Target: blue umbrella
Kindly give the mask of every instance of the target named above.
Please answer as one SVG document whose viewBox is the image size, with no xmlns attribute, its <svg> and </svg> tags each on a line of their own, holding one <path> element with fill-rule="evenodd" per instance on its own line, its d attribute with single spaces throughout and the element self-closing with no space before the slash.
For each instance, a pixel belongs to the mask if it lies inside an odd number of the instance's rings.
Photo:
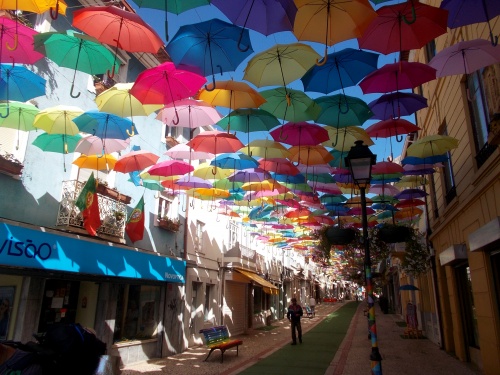
<svg viewBox="0 0 500 375">
<path fill-rule="evenodd" d="M 245 169 L 254 168 L 258 167 L 258 162 L 251 157 L 241 153 L 226 153 L 219 155 L 216 159 L 212 160 L 210 164 L 223 169 L 240 169 L 238 170 Z"/>
<path fill-rule="evenodd" d="M 412 291 L 419 290 L 419 288 L 413 285 L 409 284 L 402 284 L 404 285 L 400 285 L 399 290 L 407 290 Z"/>
<path fill-rule="evenodd" d="M 234 71 L 243 60 L 253 53 L 248 30 L 244 30 L 240 27 L 218 19 L 213 19 L 199 23 L 181 26 L 166 48 L 167 52 L 177 67 L 181 65 L 186 69 L 193 68 L 193 72 L 200 73 L 205 76 L 212 75 L 213 84 L 210 89 L 205 86 L 208 91 L 215 89 L 215 74 L 231 71 Z"/>
<path fill-rule="evenodd" d="M 283 182 L 293 184 L 299 184 L 307 182 L 304 175 L 299 173 L 298 175 L 292 176 L 280 174 L 274 173 L 276 172 L 270 172 L 271 176 L 277 181 L 279 182 Z"/>
<path fill-rule="evenodd" d="M 90 110 L 75 118 L 73 121 L 77 126 L 81 132 L 88 133 L 101 138 L 112 138 L 125 140 L 135 134 L 133 122 L 129 119 L 123 118 L 119 116 L 104 112 L 100 112 L 96 110 Z"/>
<path fill-rule="evenodd" d="M 46 80 L 24 67 L 19 65 L 1 64 L 0 67 L 0 100 L 4 100 L 8 103 L 9 100 L 24 102 L 36 97 L 45 95 L 46 84 Z M 0 114 L 0 117 L 5 118 L 9 115 L 9 107 L 7 103 L 7 111 L 6 115 Z"/>
<path fill-rule="evenodd" d="M 404 164 L 417 165 L 432 165 L 438 163 L 445 162 L 448 160 L 448 156 L 445 154 L 441 154 L 443 155 L 436 155 L 424 158 L 409 156 L 402 159 L 401 164 L 406 165 Z"/>
<path fill-rule="evenodd" d="M 328 94 L 332 92 L 356 85 L 362 79 L 367 75 L 377 69 L 378 58 L 379 54 L 376 53 L 357 50 L 350 48 L 346 48 L 338 52 L 332 53 L 327 55 L 326 64 L 313 66 L 301 79 L 304 85 L 304 91 L 310 91 Z"/>
</svg>

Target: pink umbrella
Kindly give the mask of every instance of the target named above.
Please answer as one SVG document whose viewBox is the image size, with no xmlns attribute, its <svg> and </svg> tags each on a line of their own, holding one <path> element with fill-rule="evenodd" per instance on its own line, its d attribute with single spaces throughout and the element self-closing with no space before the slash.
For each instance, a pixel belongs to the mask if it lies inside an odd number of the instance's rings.
<svg viewBox="0 0 500 375">
<path fill-rule="evenodd" d="M 399 189 L 392 185 L 388 184 L 382 184 L 378 185 L 371 185 L 368 192 L 369 194 L 384 195 L 393 196 L 399 193 Z"/>
<path fill-rule="evenodd" d="M 0 62 L 10 63 L 33 64 L 44 57 L 44 55 L 34 50 L 33 44 L 34 42 L 33 36 L 39 33 L 36 31 L 6 17 L 0 17 Z"/>
<path fill-rule="evenodd" d="M 421 130 L 419 127 L 406 120 L 402 119 L 387 119 L 389 120 L 380 121 L 369 126 L 366 131 L 370 137 L 375 138 L 387 138 L 395 136 L 397 137 L 402 135 L 407 134 Z"/>
<path fill-rule="evenodd" d="M 270 132 L 270 133 L 274 140 L 294 146 L 300 146 L 317 145 L 330 139 L 327 131 L 319 125 L 306 122 L 289 122 Z"/>
<path fill-rule="evenodd" d="M 308 181 L 307 184 L 312 187 L 313 191 L 317 192 L 321 192 L 331 194 L 342 194 L 342 192 L 338 186 L 334 183 L 328 183 L 320 182 Z"/>
<path fill-rule="evenodd" d="M 385 174 L 402 173 L 404 172 L 404 168 L 400 165 L 396 163 L 388 161 L 382 161 L 384 162 L 379 162 L 374 165 L 372 169 L 372 174 L 375 175 Z"/>
<path fill-rule="evenodd" d="M 137 98 L 142 104 L 168 104 L 183 99 L 194 96 L 206 81 L 205 77 L 199 75 L 188 71 L 177 69 L 172 62 L 166 62 L 156 67 L 147 69 L 139 74 L 134 84 L 130 90 L 130 94 Z"/>
<path fill-rule="evenodd" d="M 198 151 L 194 151 L 190 146 L 181 143 L 181 144 L 176 145 L 165 152 L 164 154 L 174 159 L 187 159 L 192 160 L 207 159 L 205 160 L 211 159 L 215 156 L 214 154 L 205 152 Z"/>
<path fill-rule="evenodd" d="M 110 138 L 102 138 L 95 136 L 88 136 L 80 140 L 76 146 L 75 151 L 84 154 L 89 155 L 110 154 L 114 152 L 118 152 L 124 150 L 129 146 L 130 142 L 130 138 L 125 140 Z"/>
<path fill-rule="evenodd" d="M 151 167 L 148 171 L 149 174 L 153 176 L 163 176 L 165 177 L 179 175 L 183 175 L 193 171 L 194 167 L 187 163 L 183 161 L 173 160 L 168 160 L 159 163 Z"/>
<path fill-rule="evenodd" d="M 183 99 L 166 105 L 159 113 L 156 119 L 160 120 L 168 126 L 186 127 L 192 129 L 204 126 L 212 125 L 219 121 L 223 116 L 213 107 L 201 100 L 187 99 Z"/>
<path fill-rule="evenodd" d="M 155 164 L 159 158 L 159 156 L 145 150 L 140 150 L 136 151 L 133 151 L 119 158 L 115 165 L 114 170 L 118 172 L 127 173 L 142 170 Z"/>
<path fill-rule="evenodd" d="M 436 79 L 436 69 L 422 63 L 414 62 L 401 61 L 396 63 L 387 64 L 367 75 L 359 84 L 364 94 L 373 93 L 385 93 L 413 88 L 430 81 Z"/>
</svg>

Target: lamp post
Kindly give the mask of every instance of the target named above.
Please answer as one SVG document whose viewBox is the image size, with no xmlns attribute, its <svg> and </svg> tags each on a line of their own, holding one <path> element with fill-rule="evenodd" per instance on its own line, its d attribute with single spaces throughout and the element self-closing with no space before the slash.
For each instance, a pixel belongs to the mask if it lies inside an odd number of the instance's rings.
<svg viewBox="0 0 500 375">
<path fill-rule="evenodd" d="M 366 285 L 368 304 L 368 322 L 372 348 L 370 356 L 371 366 L 371 373 L 377 375 L 381 375 L 382 371 L 381 362 L 382 358 L 379 352 L 377 336 L 375 313 L 372 280 L 370 250 L 368 236 L 367 211 L 366 206 L 366 187 L 370 184 L 372 166 L 376 161 L 376 156 L 370 150 L 367 145 L 363 145 L 363 141 L 356 141 L 354 146 L 353 146 L 344 160 L 349 169 L 354 183 L 359 187 L 361 199 L 362 213 L 363 245 L 364 243 L 365 257 L 364 261 Z"/>
</svg>

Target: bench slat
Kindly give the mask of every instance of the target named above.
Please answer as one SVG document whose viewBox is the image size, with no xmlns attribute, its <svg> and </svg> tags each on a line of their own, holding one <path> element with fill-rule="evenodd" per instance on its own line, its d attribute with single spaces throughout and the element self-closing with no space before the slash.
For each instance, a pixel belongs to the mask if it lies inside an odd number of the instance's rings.
<svg viewBox="0 0 500 375">
<path fill-rule="evenodd" d="M 209 328 L 200 330 L 200 331 L 204 336 L 206 344 L 210 351 L 208 355 L 204 360 L 205 362 L 214 350 L 221 350 L 221 364 L 223 361 L 223 356 L 225 351 L 230 348 L 235 347 L 237 348 L 237 356 L 238 354 L 238 347 L 243 343 L 242 340 L 230 339 L 228 330 L 226 326 L 218 326 Z"/>
</svg>

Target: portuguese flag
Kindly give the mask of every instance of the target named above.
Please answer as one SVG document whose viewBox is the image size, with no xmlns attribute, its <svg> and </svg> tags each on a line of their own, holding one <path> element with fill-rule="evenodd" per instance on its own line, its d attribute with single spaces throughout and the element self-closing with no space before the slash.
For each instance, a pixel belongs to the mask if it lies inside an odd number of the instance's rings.
<svg viewBox="0 0 500 375">
<path fill-rule="evenodd" d="M 93 172 L 92 173 L 85 185 L 78 198 L 75 205 L 79 208 L 82 213 L 85 228 L 90 235 L 95 236 L 97 235 L 97 231 L 101 224 L 98 202 L 98 197 L 96 191 L 96 183 Z"/>
<path fill-rule="evenodd" d="M 125 230 L 131 241 L 135 242 L 143 239 L 145 215 L 144 214 L 144 199 L 142 196 L 137 205 L 132 212 L 127 222 Z"/>
</svg>

